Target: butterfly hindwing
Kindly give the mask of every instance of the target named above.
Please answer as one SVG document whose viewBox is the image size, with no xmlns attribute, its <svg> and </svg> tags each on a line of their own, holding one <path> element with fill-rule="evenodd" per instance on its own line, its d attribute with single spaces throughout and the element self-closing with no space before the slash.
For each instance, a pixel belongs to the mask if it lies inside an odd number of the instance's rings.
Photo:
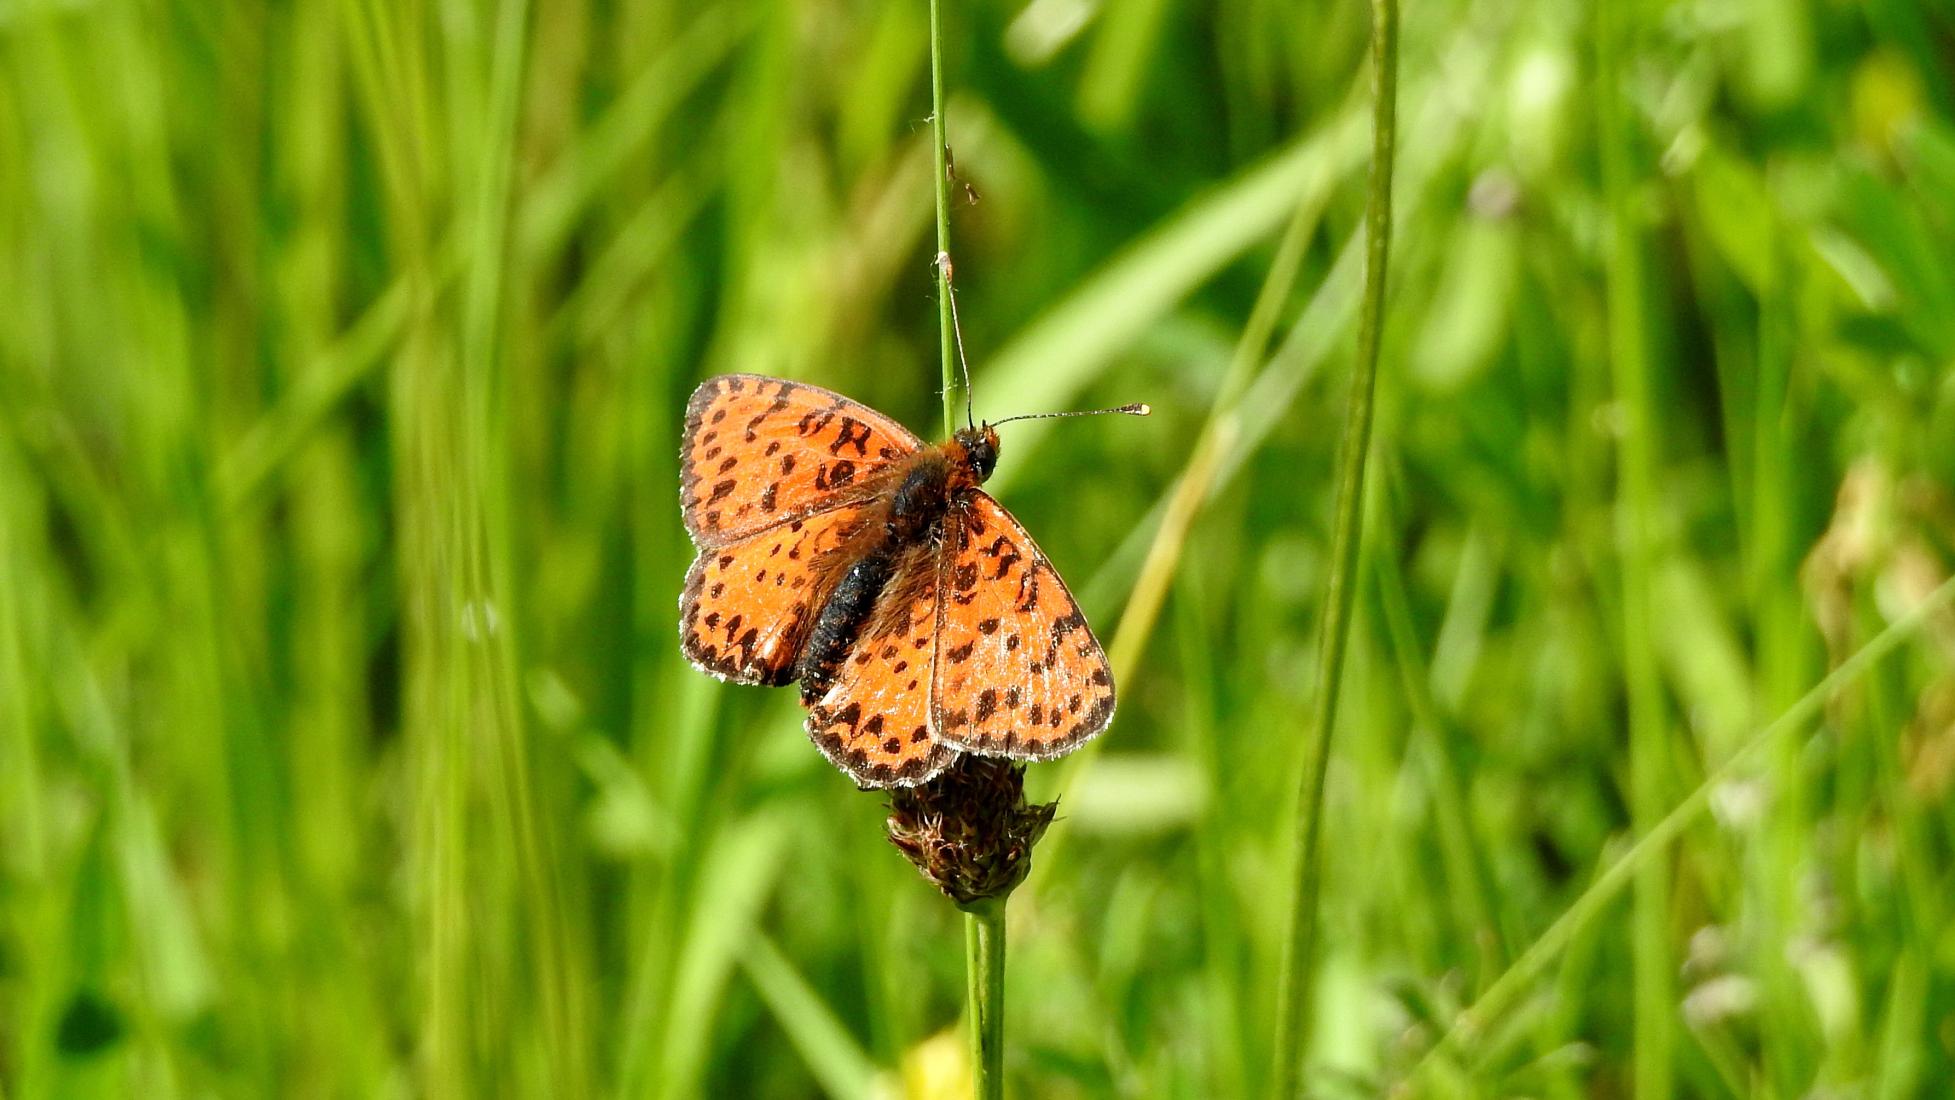
<svg viewBox="0 0 1955 1100">
<path fill-rule="evenodd" d="M 905 428 L 872 409 L 820 387 L 758 375 L 736 374 L 710 377 L 697 388 L 688 403 L 681 455 L 682 508 L 686 528 L 701 547 L 730 544 L 785 520 L 817 512 L 847 498 L 875 471 L 921 448 L 921 442 Z"/>
<path fill-rule="evenodd" d="M 976 753 L 1045 760 L 1063 754 L 1107 728 L 1114 710 L 1114 691 L 1108 659 L 1066 586 L 1020 524 L 993 497 L 973 489 L 954 506 L 946 519 L 939 573 L 941 590 L 932 699 L 935 737 L 944 744 Z"/>
<path fill-rule="evenodd" d="M 931 664 L 935 648 L 938 584 L 935 547 L 924 543 L 900 551 L 889 578 L 849 652 L 811 706 L 805 728 L 826 757 L 866 787 L 908 786 L 928 780 L 952 760 L 957 753 L 933 740 L 930 731 Z"/>
<path fill-rule="evenodd" d="M 838 568 L 838 556 L 862 527 L 869 506 L 846 505 L 781 523 L 743 540 L 702 550 L 688 572 L 680 603 L 682 649 L 690 661 L 708 673 L 734 682 L 777 686 L 793 680 L 795 660 Z"/>
</svg>

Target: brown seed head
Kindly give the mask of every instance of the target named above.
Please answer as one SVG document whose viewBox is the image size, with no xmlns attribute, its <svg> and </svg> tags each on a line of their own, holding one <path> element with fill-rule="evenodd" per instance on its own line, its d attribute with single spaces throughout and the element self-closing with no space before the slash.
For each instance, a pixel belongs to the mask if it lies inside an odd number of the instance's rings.
<svg viewBox="0 0 1955 1100">
<path fill-rule="evenodd" d="M 1053 819 L 1057 803 L 1032 805 L 1023 798 L 1022 767 L 1007 760 L 964 753 L 937 777 L 919 786 L 893 789 L 887 828 L 892 841 L 928 880 L 964 909 L 1009 894 L 1029 873 L 1032 849 Z"/>
</svg>

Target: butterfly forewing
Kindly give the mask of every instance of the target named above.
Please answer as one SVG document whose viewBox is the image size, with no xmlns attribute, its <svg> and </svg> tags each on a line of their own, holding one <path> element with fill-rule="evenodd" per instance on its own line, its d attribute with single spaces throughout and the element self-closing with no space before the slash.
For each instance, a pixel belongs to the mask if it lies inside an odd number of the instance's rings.
<svg viewBox="0 0 1955 1100">
<path fill-rule="evenodd" d="M 742 683 L 778 686 L 792 681 L 797 656 L 840 564 L 837 558 L 862 527 L 868 506 L 851 503 L 782 523 L 742 540 L 703 550 L 690 568 L 680 601 L 682 650 L 695 665 L 718 677 Z"/>
<path fill-rule="evenodd" d="M 926 780 L 942 769 L 957 754 L 934 740 L 930 732 L 931 663 L 935 649 L 938 583 L 935 547 L 927 544 L 904 549 L 852 648 L 818 698 L 811 703 L 806 729 L 824 755 L 865 786 L 911 785 Z"/>
<path fill-rule="evenodd" d="M 977 753 L 1039 759 L 1060 755 L 1102 731 L 1112 719 L 1115 692 L 1106 656 L 1064 583 L 1021 526 L 994 498 L 973 489 L 947 515 L 939 572 L 942 595 L 938 612 L 933 694 L 934 732 L 939 742 Z"/>
<path fill-rule="evenodd" d="M 788 519 L 808 515 L 860 493 L 872 473 L 916 451 L 922 444 L 910 431 L 874 410 L 820 387 L 762 376 L 737 374 L 712 377 L 698 386 L 688 404 L 681 458 L 683 515 L 688 531 L 702 547 L 732 543 Z"/>
</svg>

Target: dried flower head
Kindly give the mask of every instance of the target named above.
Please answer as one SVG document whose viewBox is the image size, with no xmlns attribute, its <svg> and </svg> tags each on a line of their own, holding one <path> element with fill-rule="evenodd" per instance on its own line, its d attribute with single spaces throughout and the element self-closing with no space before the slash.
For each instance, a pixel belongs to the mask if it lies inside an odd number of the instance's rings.
<svg viewBox="0 0 1955 1100">
<path fill-rule="evenodd" d="M 963 909 L 1009 894 L 1029 873 L 1032 849 L 1053 819 L 1056 803 L 1033 805 L 1025 802 L 1021 767 L 1003 759 L 963 754 L 937 777 L 918 786 L 893 790 L 887 828 L 892 841 L 928 879 Z"/>
</svg>

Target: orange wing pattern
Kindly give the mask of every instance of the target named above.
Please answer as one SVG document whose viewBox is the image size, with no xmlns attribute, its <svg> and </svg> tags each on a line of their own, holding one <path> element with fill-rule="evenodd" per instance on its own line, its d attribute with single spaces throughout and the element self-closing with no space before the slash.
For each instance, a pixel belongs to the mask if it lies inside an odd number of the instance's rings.
<svg viewBox="0 0 1955 1100">
<path fill-rule="evenodd" d="M 722 680 L 776 686 L 792 681 L 796 657 L 835 576 L 836 555 L 863 526 L 867 505 L 846 505 L 800 519 L 792 519 L 735 543 L 703 549 L 689 570 L 680 600 L 682 650 L 695 666 Z"/>
<path fill-rule="evenodd" d="M 681 456 L 682 506 L 686 528 L 701 547 L 727 545 L 787 519 L 805 516 L 838 502 L 873 471 L 915 451 L 923 444 L 908 430 L 874 410 L 820 387 L 751 374 L 732 374 L 706 379 L 688 402 Z"/>
<path fill-rule="evenodd" d="M 826 757 L 866 787 L 911 786 L 933 777 L 957 755 L 931 738 L 929 702 L 937 613 L 936 547 L 927 544 L 907 548 L 858 636 L 855 645 L 820 698 L 812 704 L 805 728 Z"/>
<path fill-rule="evenodd" d="M 935 736 L 941 743 L 983 754 L 1035 759 L 1058 757 L 1106 728 L 1114 711 L 1114 690 L 1107 658 L 1061 579 L 1016 520 L 992 497 L 974 489 L 947 515 L 939 578 L 945 596 L 939 610 L 932 704 Z"/>
</svg>

